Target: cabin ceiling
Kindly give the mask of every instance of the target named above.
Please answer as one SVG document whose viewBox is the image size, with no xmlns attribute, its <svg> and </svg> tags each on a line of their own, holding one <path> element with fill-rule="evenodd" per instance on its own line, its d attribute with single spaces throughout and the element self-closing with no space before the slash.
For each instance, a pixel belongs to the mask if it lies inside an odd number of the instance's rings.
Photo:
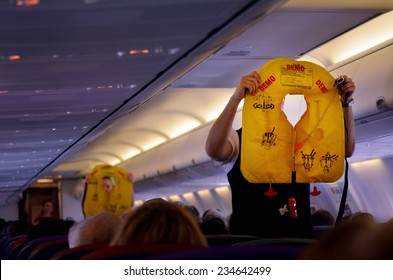
<svg viewBox="0 0 393 280">
<path fill-rule="evenodd" d="M 293 0 L 287 1 L 203 0 L 115 0 L 40 0 L 38 5 L 16 5 L 35 1 L 10 1 L 0 1 L 0 204 L 7 204 L 18 198 L 18 194 L 41 177 L 80 178 L 89 173 L 96 164 L 106 163 L 128 167 L 133 158 L 141 157 L 155 146 L 174 141 L 186 132 L 209 126 L 225 104 L 240 76 L 260 68 L 265 63 L 275 57 L 298 58 L 331 39 L 380 14 L 393 9 L 392 1 L 332 1 Z M 146 174 L 135 174 L 137 180 L 146 179 Z M 218 182 L 222 178 L 211 174 Z"/>
</svg>

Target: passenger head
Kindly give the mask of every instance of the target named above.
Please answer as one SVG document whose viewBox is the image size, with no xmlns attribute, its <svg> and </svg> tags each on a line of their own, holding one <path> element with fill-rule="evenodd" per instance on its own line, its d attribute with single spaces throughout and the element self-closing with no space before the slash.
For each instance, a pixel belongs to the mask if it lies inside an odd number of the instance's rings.
<svg viewBox="0 0 393 280">
<path fill-rule="evenodd" d="M 179 244 L 186 245 L 207 246 L 207 242 L 200 229 L 199 226 L 189 211 L 181 207 L 178 204 L 159 199 L 148 201 L 130 213 L 122 225 L 116 236 L 111 243 L 111 245 L 142 244 Z"/>
<path fill-rule="evenodd" d="M 2 232 L 6 224 L 6 220 L 2 218 L 0 218 L 0 232 Z"/>
<path fill-rule="evenodd" d="M 220 209 L 208 209 L 203 213 L 202 218 L 204 220 L 209 220 L 215 218 L 221 219 L 221 220 L 225 221 L 225 217 L 223 213 L 222 213 Z"/>
<path fill-rule="evenodd" d="M 44 213 L 51 214 L 53 211 L 53 204 L 52 200 L 48 199 L 42 202 L 42 205 Z"/>
<path fill-rule="evenodd" d="M 35 224 L 39 223 L 41 219 L 46 218 L 53 218 L 54 216 L 53 209 L 54 211 L 53 201 L 50 199 L 46 199 L 41 202 L 41 208 L 40 215 L 35 218 L 33 224 Z"/>
<path fill-rule="evenodd" d="M 16 220 L 14 221 L 9 221 L 6 226 L 5 229 L 6 232 L 8 237 L 13 237 L 22 235 L 26 235 L 32 227 L 32 225 L 28 222 L 24 220 Z"/>
<path fill-rule="evenodd" d="M 228 234 L 228 230 L 226 226 L 224 221 L 220 219 L 214 218 L 213 219 L 202 221 L 201 226 L 202 232 L 206 235 L 217 235 Z"/>
<path fill-rule="evenodd" d="M 158 201 L 162 202 L 166 201 L 165 199 L 161 198 L 154 198 L 147 200 L 143 203 L 146 204 L 147 204 Z M 179 202 L 173 202 L 176 204 Z M 179 207 L 181 203 L 182 204 L 181 202 L 179 205 Z"/>
<path fill-rule="evenodd" d="M 313 213 L 311 217 L 312 217 L 312 222 L 314 226 L 322 226 L 326 225 L 327 226 L 334 225 L 335 219 L 333 215 L 328 211 L 324 209 L 319 209 Z"/>
<path fill-rule="evenodd" d="M 361 223 L 369 224 L 370 225 L 374 225 L 376 222 L 372 214 L 365 212 L 357 212 L 348 218 L 352 221 L 355 221 Z"/>
<path fill-rule="evenodd" d="M 121 216 L 119 216 L 122 220 L 126 220 L 126 219 L 130 214 L 132 211 L 133 210 L 128 210 L 130 211 L 126 211 L 119 215 Z"/>
<path fill-rule="evenodd" d="M 337 224 L 335 228 L 327 233 L 314 243 L 307 249 L 301 259 L 335 260 L 345 259 L 348 260 L 376 259 L 377 250 L 375 234 L 378 228 L 378 223 L 369 221 L 369 217 L 365 218 L 347 219 Z"/>
<path fill-rule="evenodd" d="M 393 258 L 393 218 L 386 223 L 381 224 L 379 225 L 379 229 L 376 235 L 377 245 L 378 245 L 377 249 L 378 251 L 377 259 L 392 260 Z"/>
<path fill-rule="evenodd" d="M 355 222 L 360 223 L 372 225 L 374 225 L 376 222 L 374 218 L 370 213 L 364 212 L 356 212 L 356 213 L 349 215 L 345 216 L 340 220 L 337 221 L 336 224 L 342 224 L 351 221 L 351 223 Z"/>
<path fill-rule="evenodd" d="M 66 221 L 62 219 L 58 219 L 52 218 L 54 219 L 45 219 L 41 220 L 38 224 L 33 226 L 28 232 L 26 238 L 26 242 L 40 237 L 49 236 L 64 236 L 68 234 L 69 230 L 74 223 L 74 221 Z"/>
<path fill-rule="evenodd" d="M 202 232 L 207 235 L 223 234 L 227 234 L 228 232 L 227 226 L 226 226 L 225 222 L 225 218 L 222 212 L 218 209 L 208 209 L 210 210 L 206 210 L 202 216 L 202 222 L 201 224 Z"/>
<path fill-rule="evenodd" d="M 189 211 L 190 211 L 190 212 L 193 216 L 194 218 L 197 222 L 199 224 L 201 219 L 200 216 L 200 214 L 197 208 L 193 205 L 185 205 L 184 208 Z"/>
<path fill-rule="evenodd" d="M 102 179 L 102 187 L 103 187 L 105 191 L 110 192 L 113 188 L 115 184 L 115 179 L 112 177 L 108 176 L 104 176 Z"/>
<path fill-rule="evenodd" d="M 109 212 L 103 212 L 93 216 L 89 217 L 85 220 L 81 222 L 75 223 L 70 229 L 68 236 L 69 244 L 70 248 L 91 244 L 109 244 L 118 229 L 123 221 L 121 217 Z"/>
</svg>

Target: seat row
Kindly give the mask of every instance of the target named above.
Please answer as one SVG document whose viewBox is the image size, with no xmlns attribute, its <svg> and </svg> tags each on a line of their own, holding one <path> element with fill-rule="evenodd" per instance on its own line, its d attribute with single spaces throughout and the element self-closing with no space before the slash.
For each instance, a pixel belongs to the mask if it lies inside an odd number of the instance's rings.
<svg viewBox="0 0 393 280">
<path fill-rule="evenodd" d="M 118 259 L 297 259 L 307 245 L 315 241 L 310 239 L 298 239 L 290 238 L 268 239 L 260 238 L 253 236 L 231 235 L 213 235 L 206 236 L 209 243 L 209 248 L 196 246 L 171 244 L 154 244 L 132 245 L 113 246 L 111 247 L 106 244 L 95 244 L 85 245 L 69 249 L 67 236 L 49 236 L 35 239 L 28 242 L 24 243 L 25 236 L 19 236 L 9 243 L 6 250 L 3 255 L 3 259 L 7 259 L 66 260 L 73 260 L 86 259 L 95 260 Z"/>
</svg>

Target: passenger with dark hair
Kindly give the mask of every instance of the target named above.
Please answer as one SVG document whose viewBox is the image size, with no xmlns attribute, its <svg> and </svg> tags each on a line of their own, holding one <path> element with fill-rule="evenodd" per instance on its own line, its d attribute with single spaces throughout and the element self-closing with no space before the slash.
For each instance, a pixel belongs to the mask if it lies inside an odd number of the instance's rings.
<svg viewBox="0 0 393 280">
<path fill-rule="evenodd" d="M 28 232 L 26 238 L 26 242 L 42 237 L 49 236 L 60 236 L 64 235 L 64 236 L 68 235 L 69 230 L 74 223 L 74 221 L 66 221 L 62 219 L 48 218 L 50 219 L 42 219 L 38 224 L 33 226 Z"/>
<path fill-rule="evenodd" d="M 388 222 L 379 225 L 379 230 L 376 235 L 377 245 L 377 258 L 380 259 L 389 260 L 393 260 L 393 218 L 388 221 Z"/>
<path fill-rule="evenodd" d="M 201 220 L 200 214 L 197 208 L 193 205 L 185 205 L 184 208 L 189 211 L 190 211 L 190 212 L 193 216 L 197 222 L 198 224 L 202 221 Z"/>
<path fill-rule="evenodd" d="M 12 221 L 9 221 L 5 227 L 4 229 L 8 237 L 9 238 L 10 238 L 22 235 L 26 235 L 31 228 L 32 228 L 32 224 L 27 221 L 23 220 L 16 220 Z"/>
<path fill-rule="evenodd" d="M 54 207 L 53 202 L 51 199 L 47 199 L 42 201 L 42 209 L 39 215 L 34 219 L 33 223 L 34 225 L 38 224 L 41 220 L 49 218 L 52 218 L 57 219 L 58 217 L 56 213 L 54 213 L 53 209 Z"/>
<path fill-rule="evenodd" d="M 24 242 L 26 235 L 32 226 L 30 223 L 24 220 L 15 220 L 11 221 L 7 221 L 1 233 L 0 246 L 0 255 L 1 259 L 6 259 L 10 257 L 12 259 L 11 255 L 15 255 L 15 246 L 11 245 L 16 243 L 20 244 Z"/>
<path fill-rule="evenodd" d="M 314 243 L 307 248 L 301 258 L 303 259 L 326 260 L 332 260 L 345 259 L 349 260 L 374 259 L 378 258 L 378 241 L 375 234 L 378 232 L 378 225 L 375 220 L 371 220 L 369 216 L 363 216 L 358 218 L 342 220 L 330 231 L 326 233 Z"/>
<path fill-rule="evenodd" d="M 216 235 L 227 234 L 228 230 L 225 222 L 225 218 L 224 216 L 219 209 L 208 209 L 210 210 L 206 210 L 202 216 L 201 228 L 203 233 L 206 235 Z"/>
<path fill-rule="evenodd" d="M 333 215 L 328 211 L 324 209 L 317 209 L 311 216 L 313 225 L 316 226 L 333 226 L 335 222 L 335 219 Z"/>
<path fill-rule="evenodd" d="M 0 218 L 0 234 L 2 232 L 5 226 L 6 222 L 6 220 L 2 218 Z"/>
</svg>

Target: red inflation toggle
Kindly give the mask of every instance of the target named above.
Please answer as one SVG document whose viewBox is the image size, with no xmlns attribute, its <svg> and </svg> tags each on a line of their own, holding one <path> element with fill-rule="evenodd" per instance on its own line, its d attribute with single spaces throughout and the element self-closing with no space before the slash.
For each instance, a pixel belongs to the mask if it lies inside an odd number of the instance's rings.
<svg viewBox="0 0 393 280">
<path fill-rule="evenodd" d="M 270 185 L 268 191 L 268 192 L 263 193 L 266 195 L 264 196 L 272 197 L 277 195 L 277 192 L 273 190 L 273 188 L 271 184 Z"/>
<path fill-rule="evenodd" d="M 313 190 L 310 194 L 313 196 L 317 196 L 321 194 L 321 191 L 318 190 L 316 185 L 314 185 Z"/>
<path fill-rule="evenodd" d="M 291 218 L 297 218 L 297 214 L 296 199 L 294 198 L 289 198 L 288 200 L 289 210 Z"/>
</svg>

